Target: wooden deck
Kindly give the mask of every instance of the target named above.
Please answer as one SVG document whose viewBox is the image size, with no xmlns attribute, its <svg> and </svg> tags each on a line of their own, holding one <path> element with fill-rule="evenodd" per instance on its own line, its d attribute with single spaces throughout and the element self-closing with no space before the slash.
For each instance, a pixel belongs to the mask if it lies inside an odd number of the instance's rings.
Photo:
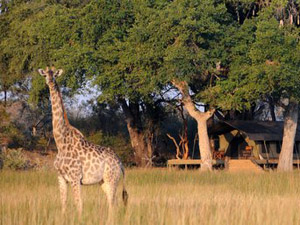
<svg viewBox="0 0 300 225">
<path fill-rule="evenodd" d="M 267 160 L 263 159 L 264 160 L 254 159 L 255 162 L 260 165 L 274 164 L 274 165 L 278 164 L 278 161 L 280 160 L 276 159 L 271 159 Z M 300 164 L 300 160 L 293 160 L 293 164 L 296 165 Z"/>
<path fill-rule="evenodd" d="M 167 161 L 167 167 L 170 169 L 174 167 L 182 166 L 183 165 L 187 170 L 188 165 L 199 165 L 199 167 L 202 163 L 202 160 L 200 159 L 190 159 L 186 160 L 178 159 L 172 159 Z M 254 163 L 261 166 L 272 165 L 277 165 L 279 160 L 277 159 L 271 159 L 267 160 L 263 159 L 263 160 L 256 159 L 252 159 L 253 163 Z M 217 159 L 216 161 L 214 158 L 213 163 L 213 165 L 224 165 L 225 167 L 225 161 L 223 160 Z M 234 160 L 236 165 L 237 164 L 243 161 L 246 161 L 243 159 L 233 159 L 228 161 L 229 162 Z M 293 160 L 293 165 L 295 166 L 300 165 L 300 160 Z M 237 165 L 234 167 L 243 167 Z M 233 166 L 233 162 L 231 163 Z"/>
<path fill-rule="evenodd" d="M 202 164 L 202 160 L 198 159 L 190 159 L 186 160 L 178 159 L 171 159 L 173 160 L 168 160 L 167 163 L 167 167 L 170 168 L 177 166 L 184 165 L 185 167 L 186 170 L 187 168 L 187 166 L 190 165 L 200 165 Z M 213 160 L 213 165 L 224 165 L 224 160 Z"/>
</svg>

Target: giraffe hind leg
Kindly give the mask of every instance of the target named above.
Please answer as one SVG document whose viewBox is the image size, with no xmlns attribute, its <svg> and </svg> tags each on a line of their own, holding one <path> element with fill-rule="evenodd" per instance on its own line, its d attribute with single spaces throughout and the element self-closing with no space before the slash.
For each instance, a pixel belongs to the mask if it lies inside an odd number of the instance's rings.
<svg viewBox="0 0 300 225">
<path fill-rule="evenodd" d="M 115 204 L 116 189 L 116 185 L 114 183 L 104 182 L 101 187 L 102 187 L 102 188 L 106 195 L 107 200 L 109 207 L 109 211 L 111 211 Z"/>
</svg>

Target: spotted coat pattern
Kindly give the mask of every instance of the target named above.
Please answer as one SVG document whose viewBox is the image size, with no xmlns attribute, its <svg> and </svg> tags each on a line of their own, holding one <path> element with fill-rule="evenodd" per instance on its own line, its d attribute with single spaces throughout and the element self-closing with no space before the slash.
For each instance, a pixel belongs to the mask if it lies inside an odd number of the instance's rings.
<svg viewBox="0 0 300 225">
<path fill-rule="evenodd" d="M 87 141 L 80 131 L 70 125 L 65 111 L 60 91 L 55 79 L 57 77 L 61 75 L 62 71 L 48 68 L 45 71 L 40 68 L 39 73 L 46 78 L 46 82 L 49 87 L 52 106 L 52 113 L 53 133 L 58 151 L 54 164 L 55 167 L 58 172 L 58 177 L 63 213 L 66 209 L 67 182 L 71 184 L 75 201 L 80 216 L 82 211 L 81 189 L 80 191 L 81 185 L 100 183 L 106 195 L 110 208 L 114 205 L 116 191 L 118 183 L 122 174 L 124 175 L 124 169 L 120 160 L 112 149 L 96 145 Z M 126 205 L 128 196 L 124 185 L 125 177 L 123 177 L 123 200 Z"/>
</svg>

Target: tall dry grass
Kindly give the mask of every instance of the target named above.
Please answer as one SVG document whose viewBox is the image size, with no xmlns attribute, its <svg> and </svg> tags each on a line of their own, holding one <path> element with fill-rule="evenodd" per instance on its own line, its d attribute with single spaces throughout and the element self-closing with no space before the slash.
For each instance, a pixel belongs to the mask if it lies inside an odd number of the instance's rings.
<svg viewBox="0 0 300 225">
<path fill-rule="evenodd" d="M 113 220 L 107 221 L 107 215 L 108 211 L 105 197 L 101 189 L 98 185 L 83 187 L 84 210 L 82 221 L 78 220 L 71 195 L 69 195 L 68 204 L 69 208 L 65 216 L 61 215 L 58 189 L 55 172 L 36 171 L 28 172 L 18 172 L 4 171 L 0 172 L 0 225 L 31 225 L 66 224 L 70 225 L 77 224 L 156 224 L 231 224 L 265 224 L 279 225 L 286 224 L 300 224 L 300 172 L 285 174 L 270 173 L 260 174 L 232 174 L 223 172 L 203 173 L 196 171 L 171 171 L 154 169 L 150 170 L 140 170 L 136 169 L 127 171 L 126 183 L 129 194 L 129 202 L 126 211 L 122 205 L 121 196 L 121 187 L 118 193 L 118 207 L 114 210 L 115 215 Z"/>
</svg>

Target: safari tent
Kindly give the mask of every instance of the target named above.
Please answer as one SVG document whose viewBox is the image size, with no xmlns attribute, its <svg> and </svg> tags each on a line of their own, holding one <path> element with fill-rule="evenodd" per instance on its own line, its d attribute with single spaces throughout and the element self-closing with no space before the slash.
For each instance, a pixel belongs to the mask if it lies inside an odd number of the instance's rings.
<svg viewBox="0 0 300 225">
<path fill-rule="evenodd" d="M 224 158 L 235 159 L 249 159 L 253 160 L 258 164 L 277 164 L 279 157 L 282 142 L 283 132 L 283 122 L 257 121 L 242 121 L 237 120 L 233 121 L 221 121 L 212 127 L 209 132 L 211 139 L 213 148 L 215 155 L 220 155 Z M 300 129 L 298 125 L 295 142 L 294 151 L 294 163 L 299 165 L 300 153 Z"/>
</svg>

